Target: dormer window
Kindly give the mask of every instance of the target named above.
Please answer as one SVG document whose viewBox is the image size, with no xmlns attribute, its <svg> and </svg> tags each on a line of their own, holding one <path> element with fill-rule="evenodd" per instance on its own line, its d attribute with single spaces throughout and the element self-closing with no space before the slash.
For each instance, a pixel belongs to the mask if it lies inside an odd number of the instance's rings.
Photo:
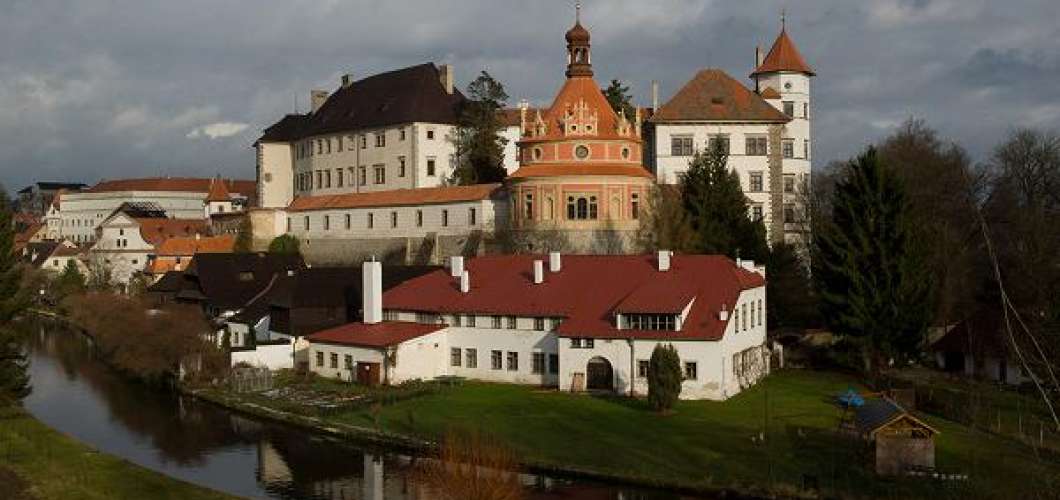
<svg viewBox="0 0 1060 500">
<path fill-rule="evenodd" d="M 674 314 L 629 313 L 621 315 L 621 319 L 625 324 L 625 329 L 638 330 L 661 331 L 676 331 L 677 319 L 678 315 Z"/>
</svg>

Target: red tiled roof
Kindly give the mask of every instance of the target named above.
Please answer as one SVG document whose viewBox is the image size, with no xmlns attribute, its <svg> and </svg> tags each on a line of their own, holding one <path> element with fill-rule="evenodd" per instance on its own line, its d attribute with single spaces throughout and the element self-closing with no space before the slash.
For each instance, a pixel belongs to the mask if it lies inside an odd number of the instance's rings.
<svg viewBox="0 0 1060 500">
<path fill-rule="evenodd" d="M 210 191 L 210 186 L 214 179 L 210 178 L 142 178 L 138 179 L 126 179 L 104 180 L 84 192 L 94 193 L 120 191 L 166 191 L 189 192 L 201 192 L 206 193 Z M 256 191 L 256 182 L 251 180 L 224 180 L 225 186 L 229 192 L 234 192 L 247 197 L 253 196 Z"/>
<path fill-rule="evenodd" d="M 446 325 L 434 324 L 425 324 L 410 322 L 387 321 L 375 324 L 351 323 L 321 331 L 307 336 L 310 341 L 335 344 L 371 347 L 385 347 L 394 345 L 441 330 Z"/>
<path fill-rule="evenodd" d="M 611 139 L 640 140 L 635 135 L 623 136 L 618 134 L 617 128 L 618 116 L 611 107 L 594 79 L 590 77 L 580 76 L 566 78 L 565 83 L 556 96 L 551 106 L 542 112 L 542 119 L 547 125 L 546 135 L 539 137 L 533 137 L 534 140 L 549 139 L 560 139 L 567 140 L 571 138 L 565 136 L 560 126 L 568 112 L 579 102 L 584 101 L 589 109 L 596 111 L 597 117 L 596 134 L 590 137 L 594 139 Z M 626 117 L 632 122 L 635 117 Z M 536 116 L 528 114 L 528 118 Z"/>
<path fill-rule="evenodd" d="M 778 91 L 771 87 L 767 87 L 762 91 L 760 92 L 760 96 L 764 99 L 779 99 L 782 97 Z"/>
<path fill-rule="evenodd" d="M 33 222 L 21 232 L 15 235 L 14 240 L 16 243 L 21 242 L 28 242 L 33 239 L 34 236 L 44 228 L 43 224 L 39 222 Z"/>
<path fill-rule="evenodd" d="M 544 283 L 534 284 L 531 277 L 533 261 L 547 257 L 526 255 L 499 255 L 471 258 L 467 262 L 471 288 L 467 294 L 461 292 L 445 269 L 410 280 L 384 293 L 383 304 L 385 309 L 447 313 L 469 313 L 565 318 L 558 329 L 559 335 L 607 338 L 638 338 L 686 340 L 716 340 L 722 337 L 726 323 L 718 319 L 718 313 L 724 305 L 731 309 L 741 291 L 765 285 L 765 280 L 761 275 L 742 268 L 726 257 L 714 255 L 674 255 L 668 272 L 658 272 L 655 255 L 607 256 L 563 255 L 560 273 L 546 273 Z M 626 305 L 633 312 L 656 311 L 660 313 L 672 312 L 687 305 L 691 293 L 696 299 L 680 332 L 619 330 L 614 327 L 613 314 Z"/>
<path fill-rule="evenodd" d="M 211 180 L 206 200 L 208 202 L 230 202 L 231 198 L 230 194 L 226 186 L 224 181 L 219 178 L 216 178 Z"/>
<path fill-rule="evenodd" d="M 429 188 L 403 189 L 363 193 L 351 193 L 332 195 L 302 196 L 295 198 L 288 207 L 288 211 L 299 211 L 372 207 L 449 203 L 489 199 L 502 185 L 494 183 L 463 186 L 448 186 Z"/>
<path fill-rule="evenodd" d="M 700 71 L 651 117 L 653 122 L 679 121 L 749 121 L 785 123 L 791 120 L 785 115 L 749 89 L 720 69 L 705 69 Z"/>
<path fill-rule="evenodd" d="M 568 175 L 610 175 L 653 178 L 652 174 L 643 167 L 623 164 L 581 163 L 565 163 L 563 164 L 537 164 L 522 166 L 512 173 L 508 178 L 550 177 Z"/>
<path fill-rule="evenodd" d="M 804 73 L 811 76 L 816 75 L 804 60 L 792 41 L 783 28 L 770 50 L 760 66 L 753 71 L 751 77 L 763 73 L 786 71 L 791 71 Z"/>
<path fill-rule="evenodd" d="M 132 219 L 139 225 L 141 235 L 146 243 L 157 246 L 166 240 L 177 237 L 186 237 L 198 234 L 206 235 L 208 229 L 206 220 L 198 219 L 141 218 Z"/>
<path fill-rule="evenodd" d="M 160 256 L 191 256 L 200 253 L 228 253 L 232 252 L 235 241 L 235 236 L 228 234 L 208 237 L 180 237 L 170 238 L 162 242 L 156 249 L 156 254 Z"/>
</svg>

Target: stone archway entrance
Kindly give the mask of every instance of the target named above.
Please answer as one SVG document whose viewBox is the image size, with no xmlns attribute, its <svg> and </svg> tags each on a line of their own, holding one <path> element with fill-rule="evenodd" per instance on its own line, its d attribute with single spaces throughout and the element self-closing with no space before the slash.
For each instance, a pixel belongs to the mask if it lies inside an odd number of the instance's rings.
<svg viewBox="0 0 1060 500">
<path fill-rule="evenodd" d="M 587 364 L 586 374 L 587 382 L 586 389 L 594 391 L 614 391 L 614 381 L 613 370 L 610 362 L 607 359 L 597 356 L 590 359 Z"/>
</svg>

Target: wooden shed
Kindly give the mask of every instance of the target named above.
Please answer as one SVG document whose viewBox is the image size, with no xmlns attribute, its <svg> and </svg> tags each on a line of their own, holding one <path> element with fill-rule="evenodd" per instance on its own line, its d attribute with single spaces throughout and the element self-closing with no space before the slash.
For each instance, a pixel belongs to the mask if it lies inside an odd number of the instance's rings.
<svg viewBox="0 0 1060 500">
<path fill-rule="evenodd" d="M 872 444 L 874 451 L 875 469 L 877 474 L 886 476 L 903 475 L 918 469 L 933 469 L 935 465 L 935 437 L 938 431 L 908 412 L 891 398 L 869 399 L 856 412 L 855 423 L 858 433 Z"/>
</svg>

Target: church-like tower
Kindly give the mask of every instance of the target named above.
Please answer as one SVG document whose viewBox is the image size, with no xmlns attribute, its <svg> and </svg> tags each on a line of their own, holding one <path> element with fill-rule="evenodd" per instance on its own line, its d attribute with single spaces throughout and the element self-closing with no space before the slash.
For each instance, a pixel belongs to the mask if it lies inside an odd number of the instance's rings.
<svg viewBox="0 0 1060 500">
<path fill-rule="evenodd" d="M 549 108 L 525 113 L 521 120 L 521 139 L 518 144 L 520 167 L 508 178 L 512 198 L 512 223 L 515 230 L 553 230 L 565 233 L 574 251 L 603 252 L 592 240 L 603 231 L 609 233 L 611 243 L 622 240 L 626 251 L 646 207 L 654 176 L 641 165 L 642 147 L 639 117 L 615 113 L 592 76 L 590 33 L 580 22 L 580 14 L 573 27 L 566 32 L 567 57 L 566 80 Z"/>
</svg>

